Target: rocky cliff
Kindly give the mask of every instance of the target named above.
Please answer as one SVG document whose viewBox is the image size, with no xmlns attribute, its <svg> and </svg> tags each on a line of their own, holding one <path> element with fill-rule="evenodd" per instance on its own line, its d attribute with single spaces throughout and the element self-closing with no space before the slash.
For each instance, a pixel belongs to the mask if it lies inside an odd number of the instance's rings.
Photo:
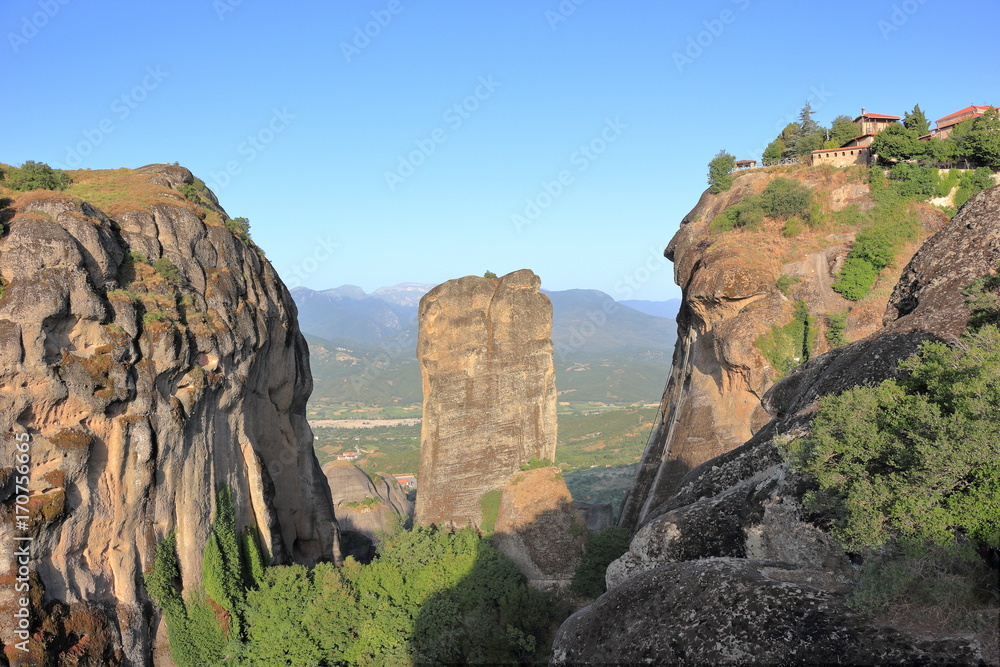
<svg viewBox="0 0 1000 667">
<path fill-rule="evenodd" d="M 791 322 L 796 301 L 804 301 L 815 322 L 817 335 L 810 352 L 814 357 L 830 348 L 825 335 L 833 314 L 846 314 L 845 338 L 851 342 L 877 331 L 896 276 L 920 243 L 945 223 L 947 216 L 926 204 L 917 205 L 920 230 L 916 239 L 901 248 L 896 263 L 885 270 L 869 296 L 859 302 L 849 302 L 831 289 L 835 274 L 840 270 L 856 233 L 866 221 L 863 214 L 874 206 L 862 169 L 818 169 L 796 166 L 752 171 L 737 177 L 731 190 L 717 195 L 706 192 L 682 223 L 664 253 L 675 264 L 675 281 L 684 290 L 672 370 L 662 399 L 658 422 L 651 434 L 633 486 L 622 507 L 619 524 L 634 530 L 676 490 L 679 480 L 696 465 L 741 445 L 769 420 L 761 399 L 781 373 L 761 351 L 757 341 L 774 326 Z M 757 230 L 742 229 L 721 233 L 709 229 L 714 218 L 746 196 L 759 193 L 778 176 L 801 182 L 813 191 L 814 217 L 825 221 L 792 234 L 780 222 L 767 220 Z"/>
<path fill-rule="evenodd" d="M 483 524 L 481 502 L 486 493 L 503 487 L 531 458 L 554 460 L 556 441 L 556 393 L 551 341 L 552 309 L 548 298 L 539 292 L 540 280 L 531 270 L 519 270 L 495 280 L 470 276 L 440 284 L 421 298 L 419 312 L 418 358 L 421 366 L 424 403 L 415 520 L 421 523 L 458 526 Z"/>
<path fill-rule="evenodd" d="M 13 537 L 32 536 L 32 660 L 73 660 L 83 664 L 148 664 L 155 645 L 166 639 L 142 583 L 158 541 L 175 531 L 182 585 L 186 591 L 200 585 L 202 555 L 220 485 L 232 488 L 238 528 L 255 527 L 272 563 L 339 559 L 338 534 L 329 488 L 313 453 L 304 408 L 312 386 L 305 343 L 297 328 L 295 307 L 283 283 L 237 222 L 229 220 L 211 192 L 184 167 L 152 165 L 136 170 L 70 172 L 75 182 L 65 192 L 39 191 L 16 194 L 0 245 L 0 439 L 0 483 L 4 580 L 10 583 Z M 14 440 L 31 438 L 27 526 L 18 526 Z M 9 656 L 16 657 L 13 612 L 18 603 L 12 585 L 0 586 L 0 637 Z"/>
<path fill-rule="evenodd" d="M 542 589 L 559 589 L 569 585 L 582 556 L 586 529 L 585 518 L 575 505 L 559 468 L 552 466 L 520 472 L 502 489 L 492 543 L 505 555 L 517 564 L 532 586 Z"/>
<path fill-rule="evenodd" d="M 779 453 L 777 442 L 808 433 L 817 398 L 894 376 L 898 361 L 913 354 L 922 340 L 954 342 L 970 318 L 962 290 L 975 279 L 995 271 L 1000 261 L 1000 188 L 993 188 L 972 199 L 950 223 L 932 237 L 908 263 L 888 302 L 882 327 L 863 339 L 812 359 L 770 389 L 762 401 L 774 418 L 743 445 L 696 467 L 681 478 L 674 493 L 650 511 L 626 554 L 607 569 L 608 593 L 570 618 L 561 628 L 554 644 L 554 663 L 650 662 L 661 664 L 917 663 L 990 664 L 997 660 L 995 641 L 967 636 L 944 636 L 934 624 L 902 625 L 895 619 L 871 619 L 846 606 L 845 595 L 854 586 L 854 568 L 849 557 L 801 504 L 806 487 Z"/>
<path fill-rule="evenodd" d="M 377 476 L 373 478 L 352 463 L 344 461 L 332 461 L 322 466 L 331 490 L 341 536 L 341 551 L 345 557 L 349 555 L 362 562 L 368 563 L 375 555 L 375 538 L 378 533 L 390 530 L 399 520 L 405 525 L 413 519 L 413 505 L 394 478 Z"/>
</svg>

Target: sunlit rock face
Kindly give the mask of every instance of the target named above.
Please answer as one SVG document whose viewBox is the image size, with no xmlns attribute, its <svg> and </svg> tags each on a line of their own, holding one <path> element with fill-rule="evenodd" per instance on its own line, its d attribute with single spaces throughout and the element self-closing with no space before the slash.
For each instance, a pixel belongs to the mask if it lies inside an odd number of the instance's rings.
<svg viewBox="0 0 1000 667">
<path fill-rule="evenodd" d="M 41 632 L 30 642 L 33 660 L 85 660 L 79 664 L 145 664 L 166 638 L 142 582 L 159 540 L 175 531 L 182 586 L 187 592 L 200 585 L 202 556 L 215 510 L 216 490 L 224 484 L 232 490 L 238 530 L 254 527 L 272 563 L 339 560 L 338 533 L 329 488 L 313 452 L 305 405 L 312 388 L 307 346 L 297 326 L 295 306 L 282 281 L 254 245 L 226 227 L 214 194 L 202 189 L 198 205 L 178 191 L 196 182 L 187 168 L 153 164 L 138 170 L 76 173 L 93 185 L 95 205 L 58 192 L 25 193 L 17 198 L 0 244 L 0 270 L 5 286 L 0 301 L 0 419 L 1 561 L 8 568 L 14 536 L 23 534 L 14 522 L 13 439 L 21 435 L 31 439 L 29 535 L 33 536 L 34 608 Z M 0 640 L 13 652 L 13 586 L 0 586 Z"/>
<path fill-rule="evenodd" d="M 481 501 L 487 492 L 500 489 L 532 458 L 554 460 L 556 441 L 556 395 L 551 336 L 552 310 L 549 298 L 539 292 L 540 280 L 531 270 L 520 270 L 496 279 L 469 276 L 444 283 L 427 293 L 420 301 L 418 355 L 421 366 L 424 399 L 416 522 L 451 526 L 480 525 L 482 521 Z"/>
</svg>

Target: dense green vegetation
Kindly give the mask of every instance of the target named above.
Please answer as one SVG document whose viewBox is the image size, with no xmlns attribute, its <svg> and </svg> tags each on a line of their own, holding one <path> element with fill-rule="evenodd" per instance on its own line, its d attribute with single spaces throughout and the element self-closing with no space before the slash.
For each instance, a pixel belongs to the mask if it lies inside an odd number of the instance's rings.
<svg viewBox="0 0 1000 667">
<path fill-rule="evenodd" d="M 895 601 L 930 596 L 932 603 L 945 587 L 953 604 L 953 594 L 972 598 L 963 603 L 967 609 L 996 600 L 996 571 L 992 571 L 993 587 L 984 589 L 979 581 L 988 569 L 975 554 L 989 552 L 994 560 L 1000 548 L 1000 381 L 1000 281 L 995 273 L 976 282 L 966 292 L 973 317 L 958 346 L 926 341 L 917 355 L 899 364 L 905 376 L 872 386 L 861 386 L 822 399 L 810 435 L 787 445 L 793 466 L 815 485 L 804 497 L 805 506 L 827 525 L 847 548 L 869 554 L 871 560 L 854 599 L 857 605 L 874 611 Z"/>
<path fill-rule="evenodd" d="M 709 170 L 708 175 L 709 191 L 716 194 L 729 190 L 735 177 L 731 172 L 735 165 L 735 157 L 724 150 L 720 150 L 718 154 L 709 162 Z"/>
<path fill-rule="evenodd" d="M 810 358 L 818 332 L 816 318 L 810 315 L 808 306 L 804 300 L 797 300 L 794 305 L 792 321 L 782 326 L 772 325 L 768 331 L 758 337 L 756 344 L 758 348 L 776 372 L 778 377 L 784 376 L 796 367 Z"/>
<path fill-rule="evenodd" d="M 846 298 L 855 301 L 862 299 L 870 292 L 882 270 L 892 264 L 900 246 L 914 237 L 918 229 L 916 217 L 909 207 L 905 195 L 898 189 L 893 187 L 880 168 L 873 167 L 869 175 L 872 197 L 876 203 L 867 215 L 869 223 L 856 237 L 854 244 L 846 259 L 842 270 L 832 288 Z"/>
<path fill-rule="evenodd" d="M 988 110 L 982 116 L 959 123 L 946 139 L 932 138 L 927 141 L 920 141 L 919 137 L 926 134 L 927 122 L 916 106 L 913 114 L 907 114 L 903 124 L 893 124 L 877 134 L 872 143 L 872 149 L 879 157 L 881 163 L 887 165 L 909 160 L 940 162 L 971 162 L 995 169 L 1000 168 L 1000 117 L 995 109 Z"/>
<path fill-rule="evenodd" d="M 830 313 L 827 317 L 827 326 L 825 335 L 828 345 L 832 348 L 838 347 L 844 345 L 848 342 L 844 333 L 847 325 L 847 318 L 849 311 L 844 310 Z"/>
<path fill-rule="evenodd" d="M 608 565 L 627 551 L 632 537 L 631 532 L 623 527 L 609 526 L 598 533 L 590 535 L 587 541 L 584 555 L 574 574 L 571 590 L 579 595 L 595 599 L 606 591 L 605 575 Z"/>
<path fill-rule="evenodd" d="M 255 545 L 248 554 L 237 539 L 229 490 L 222 490 L 203 562 L 204 590 L 181 593 L 176 587 L 179 578 L 175 536 L 171 533 L 158 545 L 153 567 L 145 577 L 147 590 L 165 615 L 172 659 L 181 667 L 227 665 L 295 665 L 305 667 L 340 664 L 487 663 L 532 662 L 546 657 L 554 626 L 566 613 L 551 596 L 529 588 L 515 566 L 472 529 L 450 532 L 421 527 L 408 532 L 399 527 L 380 537 L 377 558 L 367 566 L 349 559 L 341 569 L 325 563 L 310 569 L 302 566 L 263 567 Z"/>
<path fill-rule="evenodd" d="M 19 191 L 42 190 L 63 190 L 70 184 L 71 180 L 68 174 L 64 171 L 51 168 L 48 164 L 29 160 L 23 163 L 21 167 L 9 167 L 0 173 L 0 184 L 12 190 Z"/>
<path fill-rule="evenodd" d="M 766 215 L 781 220 L 786 220 L 794 216 L 807 219 L 809 210 L 812 200 L 812 190 L 807 186 L 797 181 L 783 177 L 777 177 L 768 184 L 761 194 L 761 205 Z"/>
</svg>

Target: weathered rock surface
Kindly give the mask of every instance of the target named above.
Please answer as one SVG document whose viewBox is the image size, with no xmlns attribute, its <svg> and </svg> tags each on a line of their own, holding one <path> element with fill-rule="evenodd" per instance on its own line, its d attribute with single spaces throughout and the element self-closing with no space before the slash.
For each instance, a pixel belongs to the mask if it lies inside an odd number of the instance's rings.
<svg viewBox="0 0 1000 667">
<path fill-rule="evenodd" d="M 561 588 L 570 584 L 583 553 L 585 526 L 584 519 L 577 510 L 559 468 L 553 466 L 525 471 L 516 475 L 502 490 L 493 542 L 499 550 L 516 563 L 531 585 L 541 589 Z"/>
<path fill-rule="evenodd" d="M 470 276 L 440 284 L 420 299 L 418 353 L 421 368 L 424 399 L 416 519 L 419 523 L 459 526 L 482 523 L 480 501 L 486 492 L 503 487 L 531 458 L 554 460 L 556 441 L 556 393 L 551 341 L 552 309 L 548 298 L 539 292 L 540 280 L 531 270 L 519 270 L 495 280 Z"/>
<path fill-rule="evenodd" d="M 962 291 L 972 281 L 995 270 L 1000 262 L 1000 187 L 975 196 L 949 224 L 927 241 L 906 267 L 885 312 L 886 327 L 858 341 L 809 361 L 769 390 L 763 403 L 777 416 L 744 445 L 695 467 L 680 480 L 674 493 L 650 511 L 624 556 L 607 568 L 608 593 L 564 623 L 554 643 L 554 663 L 593 663 L 728 664 L 931 662 L 976 664 L 983 660 L 983 647 L 968 637 L 932 639 L 884 627 L 847 609 L 843 596 L 853 586 L 852 565 L 837 543 L 811 521 L 801 502 L 806 486 L 789 470 L 775 442 L 807 433 L 817 397 L 895 376 L 898 361 L 913 354 L 922 340 L 955 340 L 970 317 Z"/>
<path fill-rule="evenodd" d="M 413 503 L 409 501 L 397 482 L 392 477 L 378 477 L 375 481 L 365 472 L 350 462 L 333 461 L 322 466 L 331 490 L 341 536 L 341 551 L 345 557 L 349 555 L 362 562 L 368 562 L 375 554 L 374 538 L 378 533 L 389 530 L 400 520 L 405 524 L 411 522 L 413 515 Z"/>
<path fill-rule="evenodd" d="M 561 627 L 554 642 L 552 664 L 648 664 L 671 665 L 774 664 L 970 664 L 980 659 L 975 649 L 959 639 L 919 641 L 889 628 L 874 628 L 865 617 L 848 611 L 839 595 L 812 581 L 797 568 L 784 563 L 730 558 L 713 558 L 659 566 L 608 592 L 592 605 L 574 614 Z"/>
<path fill-rule="evenodd" d="M 744 230 L 720 235 L 710 231 L 711 220 L 747 195 L 760 192 L 778 175 L 804 182 L 835 212 L 853 205 L 864 211 L 872 206 L 867 184 L 857 182 L 850 171 L 825 172 L 798 166 L 786 172 L 779 170 L 755 171 L 738 177 L 730 191 L 716 195 L 706 193 L 683 221 L 664 253 L 675 265 L 675 282 L 683 288 L 683 302 L 677 318 L 678 334 L 671 374 L 662 400 L 659 420 L 652 432 L 637 473 L 636 480 L 622 506 L 619 524 L 634 530 L 675 491 L 681 478 L 693 467 L 740 445 L 770 420 L 761 401 L 777 374 L 755 343 L 772 326 L 790 322 L 795 301 L 804 299 L 821 330 L 813 354 L 827 350 L 824 334 L 828 314 L 850 309 L 845 333 L 849 341 L 859 339 L 880 328 L 879 313 L 884 310 L 891 282 L 880 283 L 863 305 L 852 304 L 831 289 L 833 278 L 848 251 L 855 229 L 843 228 L 834 234 L 805 231 L 789 240 L 782 235 L 780 224 L 752 232 Z M 921 208 L 922 241 L 945 222 L 945 216 L 931 207 Z M 783 274 L 796 280 L 785 295 L 775 284 Z M 907 250 L 912 254 L 920 243 L 915 243 Z"/>
<path fill-rule="evenodd" d="M 136 171 L 76 172 L 73 178 L 90 179 L 110 204 L 110 216 L 90 204 L 57 192 L 26 193 L 17 197 L 8 232 L 0 240 L 0 273 L 6 286 L 0 301 L 0 483 L 2 507 L 0 563 L 11 566 L 13 538 L 25 532 L 15 527 L 14 438 L 21 433 L 31 437 L 29 533 L 33 537 L 31 569 L 38 573 L 36 620 L 46 631 L 32 638 L 33 657 L 61 652 L 90 664 L 149 664 L 159 621 L 141 583 L 159 540 L 176 530 L 182 584 L 187 591 L 200 584 L 202 554 L 213 515 L 217 487 L 232 488 L 238 527 L 256 526 L 273 563 L 339 559 L 338 534 L 329 488 L 314 455 L 304 407 L 312 387 L 306 344 L 297 327 L 295 305 L 270 263 L 224 226 L 214 195 L 202 190 L 202 206 L 187 200 L 176 189 L 194 182 L 189 170 L 169 165 L 152 165 Z M 13 639 L 14 587 L 0 586 L 0 639 L 9 649 Z"/>
</svg>

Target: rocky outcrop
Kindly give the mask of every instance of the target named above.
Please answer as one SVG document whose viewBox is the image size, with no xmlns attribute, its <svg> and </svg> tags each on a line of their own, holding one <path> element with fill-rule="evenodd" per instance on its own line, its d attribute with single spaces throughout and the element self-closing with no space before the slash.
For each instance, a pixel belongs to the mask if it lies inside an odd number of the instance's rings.
<svg viewBox="0 0 1000 667">
<path fill-rule="evenodd" d="M 660 414 L 641 461 L 634 485 L 623 503 L 619 524 L 634 530 L 675 491 L 681 478 L 691 469 L 742 444 L 770 419 L 761 400 L 779 374 L 757 346 L 757 340 L 773 326 L 790 322 L 795 301 L 805 300 L 820 332 L 812 352 L 814 356 L 828 350 L 824 334 L 829 314 L 848 310 L 846 334 L 848 340 L 858 340 L 878 329 L 895 274 L 889 268 L 871 296 L 858 305 L 844 299 L 831 289 L 833 277 L 844 260 L 859 223 L 837 225 L 834 233 L 805 229 L 790 239 L 783 235 L 780 222 L 768 222 L 757 231 L 741 230 L 720 234 L 708 229 L 714 218 L 749 194 L 760 193 L 777 175 L 798 180 L 813 189 L 814 195 L 829 216 L 850 206 L 867 211 L 873 204 L 857 170 L 822 170 L 796 167 L 753 171 L 737 178 L 731 190 L 717 195 L 706 193 L 683 221 L 664 253 L 675 265 L 675 280 L 684 290 L 672 369 L 661 403 Z M 942 225 L 947 217 L 929 206 L 918 211 L 922 230 L 920 239 L 901 251 L 901 267 L 923 240 Z M 783 276 L 787 276 L 784 291 L 776 283 Z"/>
<path fill-rule="evenodd" d="M 314 455 L 304 408 L 312 387 L 306 344 L 298 329 L 294 304 L 277 274 L 246 236 L 228 229 L 214 195 L 181 166 L 153 165 L 137 170 L 73 172 L 77 190 L 17 195 L 7 233 L 0 240 L 0 274 L 6 287 L 0 297 L 0 486 L 2 490 L 1 561 L 9 569 L 14 536 L 32 536 L 30 569 L 36 573 L 31 652 L 41 665 L 43 652 L 56 661 L 61 650 L 82 664 L 148 664 L 157 636 L 157 616 L 142 584 L 158 541 L 175 531 L 183 588 L 189 590 L 200 585 L 202 554 L 213 516 L 217 487 L 232 488 L 238 528 L 255 527 L 273 563 L 338 560 L 338 534 L 329 488 Z M 14 439 L 31 438 L 27 526 L 18 526 Z M 0 639 L 12 652 L 14 588 L 0 586 Z M 95 197 L 91 204 L 68 194 L 76 191 Z"/>
<path fill-rule="evenodd" d="M 493 543 L 501 552 L 516 563 L 531 585 L 541 589 L 558 589 L 569 585 L 583 554 L 585 526 L 584 519 L 577 510 L 559 468 L 553 466 L 519 472 L 502 490 L 495 527 Z"/>
<path fill-rule="evenodd" d="M 662 665 L 785 664 L 974 664 L 981 658 L 978 652 L 961 639 L 917 640 L 893 629 L 873 627 L 865 617 L 847 610 L 838 595 L 784 563 L 728 558 L 714 558 L 693 562 L 670 563 L 636 577 L 569 618 L 560 629 L 553 648 L 552 664 L 658 664 Z"/>
<path fill-rule="evenodd" d="M 777 446 L 782 440 L 806 434 L 819 397 L 895 376 L 898 361 L 912 355 L 923 340 L 955 341 L 969 319 L 962 290 L 975 279 L 994 271 L 1000 262 L 1000 188 L 994 188 L 973 198 L 949 224 L 927 241 L 906 267 L 885 311 L 885 327 L 856 342 L 809 361 L 766 393 L 763 403 L 777 416 L 744 445 L 695 467 L 681 479 L 674 494 L 650 511 L 624 556 L 607 568 L 608 593 L 570 618 L 560 629 L 554 645 L 554 663 L 650 662 L 667 664 L 904 663 L 936 662 L 979 663 L 984 659 L 984 647 L 969 637 L 926 637 L 912 629 L 895 630 L 847 608 L 843 595 L 853 587 L 852 563 L 831 536 L 811 521 L 801 502 L 807 485 L 790 471 Z"/>
<path fill-rule="evenodd" d="M 552 309 L 548 298 L 539 292 L 540 279 L 529 270 L 519 270 L 495 280 L 470 276 L 440 284 L 420 299 L 418 356 L 421 366 L 424 401 L 415 520 L 420 523 L 457 526 L 482 524 L 481 500 L 488 491 L 501 489 L 531 458 L 554 460 L 556 441 L 556 393 L 551 341 Z"/>
<path fill-rule="evenodd" d="M 376 476 L 375 480 L 351 462 L 332 461 L 322 466 L 331 490 L 341 536 L 341 550 L 344 556 L 352 556 L 360 562 L 369 562 L 375 555 L 375 538 L 377 534 L 390 530 L 400 521 L 405 525 L 413 519 L 413 505 L 394 478 Z"/>
</svg>

